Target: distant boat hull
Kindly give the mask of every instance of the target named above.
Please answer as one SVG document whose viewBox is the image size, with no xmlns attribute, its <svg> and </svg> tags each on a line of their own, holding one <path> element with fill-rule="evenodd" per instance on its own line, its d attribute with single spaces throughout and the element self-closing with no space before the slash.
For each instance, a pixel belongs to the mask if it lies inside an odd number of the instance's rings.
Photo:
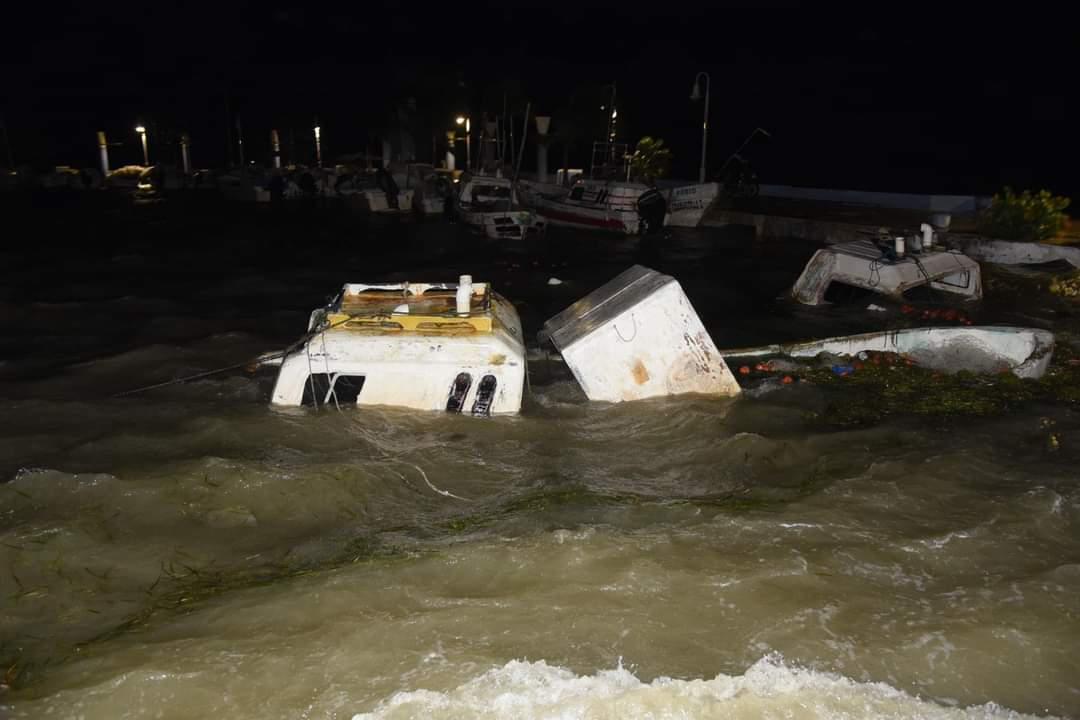
<svg viewBox="0 0 1080 720">
<path fill-rule="evenodd" d="M 651 188 L 637 183 L 587 181 L 581 180 L 571 189 L 544 183 L 522 182 L 523 199 L 553 225 L 634 235 L 639 234 L 642 229 L 642 219 L 637 206 L 638 199 Z M 663 224 L 674 227 L 697 227 L 720 193 L 720 185 L 715 182 L 677 187 L 661 191 L 668 208 Z"/>
<path fill-rule="evenodd" d="M 698 227 L 706 213 L 720 195 L 720 183 L 712 182 L 676 187 L 664 193 L 667 204 L 668 212 L 665 225 L 679 227 Z"/>
<path fill-rule="evenodd" d="M 553 225 L 631 235 L 639 234 L 641 227 L 641 218 L 636 204 L 639 197 L 651 188 L 635 183 L 588 181 L 579 181 L 569 190 L 562 188 L 555 193 L 551 192 L 551 186 L 523 183 L 523 198 L 543 217 Z"/>
</svg>

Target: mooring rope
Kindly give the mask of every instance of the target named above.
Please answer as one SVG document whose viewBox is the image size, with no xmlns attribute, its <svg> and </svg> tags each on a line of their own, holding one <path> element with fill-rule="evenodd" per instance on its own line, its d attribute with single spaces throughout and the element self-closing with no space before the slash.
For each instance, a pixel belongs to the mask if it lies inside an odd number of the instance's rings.
<svg viewBox="0 0 1080 720">
<path fill-rule="evenodd" d="M 282 359 L 318 335 L 346 323 L 351 320 L 352 316 L 348 316 L 338 322 L 311 330 L 283 350 L 273 353 L 260 355 L 243 362 L 157 383 L 128 390 L 112 395 L 113 398 L 123 397 L 163 387 L 180 384 L 220 373 L 260 364 L 271 360 Z"/>
<path fill-rule="evenodd" d="M 438 488 L 431 483 L 423 469 L 418 465 L 403 461 L 399 461 L 414 468 L 420 473 L 425 483 L 435 492 L 441 495 L 467 502 L 471 502 L 471 500 L 454 494 L 448 491 L 442 490 Z"/>
</svg>

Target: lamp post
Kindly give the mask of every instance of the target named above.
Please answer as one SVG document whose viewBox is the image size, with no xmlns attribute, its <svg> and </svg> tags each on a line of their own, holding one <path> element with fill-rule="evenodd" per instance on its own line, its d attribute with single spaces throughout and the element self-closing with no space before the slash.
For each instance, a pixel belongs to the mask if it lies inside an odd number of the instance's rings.
<svg viewBox="0 0 1080 720">
<path fill-rule="evenodd" d="M 180 143 L 182 166 L 184 175 L 188 175 L 191 173 L 190 152 L 189 153 L 190 139 L 189 135 L 186 132 L 181 134 L 180 139 Z"/>
<path fill-rule="evenodd" d="M 149 166 L 147 138 L 147 132 L 145 126 L 140 124 L 135 127 L 135 131 L 140 135 L 144 161 L 144 166 Z"/>
<path fill-rule="evenodd" d="M 458 116 L 456 119 L 456 124 L 460 126 L 464 125 L 466 136 L 467 159 L 466 164 L 466 169 L 471 171 L 471 119 L 467 116 Z"/>
<path fill-rule="evenodd" d="M 107 177 L 110 171 L 107 142 L 105 132 L 103 131 L 98 131 L 97 136 L 100 160 L 103 176 Z"/>
<path fill-rule="evenodd" d="M 690 98 L 693 101 L 702 100 L 702 95 L 700 90 L 701 86 L 700 80 L 703 76 L 705 80 L 704 107 L 703 132 L 701 161 L 699 173 L 699 183 L 705 183 L 706 173 L 706 152 L 709 108 L 710 100 L 709 96 L 711 81 L 709 74 L 706 72 L 699 72 L 695 77 L 695 79 Z"/>
<path fill-rule="evenodd" d="M 273 158 L 273 165 L 275 169 L 280 169 L 281 165 L 281 150 L 279 134 L 277 129 L 271 129 L 271 142 Z"/>
<path fill-rule="evenodd" d="M 316 155 L 316 163 L 317 167 L 322 168 L 321 141 L 321 128 L 317 121 L 314 127 L 314 132 Z"/>
</svg>

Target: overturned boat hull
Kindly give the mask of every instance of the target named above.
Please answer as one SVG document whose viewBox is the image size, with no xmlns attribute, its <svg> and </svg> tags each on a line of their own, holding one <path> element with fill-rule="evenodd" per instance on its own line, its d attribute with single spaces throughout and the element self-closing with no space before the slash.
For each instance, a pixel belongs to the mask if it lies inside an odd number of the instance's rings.
<svg viewBox="0 0 1080 720">
<path fill-rule="evenodd" d="M 946 327 L 915 328 L 877 332 L 804 342 L 720 351 L 727 360 L 778 355 L 796 358 L 812 358 L 824 353 L 845 356 L 853 356 L 865 351 L 889 352 L 904 355 L 923 367 L 944 372 L 966 371 L 987 374 L 1010 372 L 1021 378 L 1041 378 L 1049 365 L 1054 347 L 1054 335 L 1046 330 L 1006 326 L 971 326 L 962 328 Z"/>
</svg>

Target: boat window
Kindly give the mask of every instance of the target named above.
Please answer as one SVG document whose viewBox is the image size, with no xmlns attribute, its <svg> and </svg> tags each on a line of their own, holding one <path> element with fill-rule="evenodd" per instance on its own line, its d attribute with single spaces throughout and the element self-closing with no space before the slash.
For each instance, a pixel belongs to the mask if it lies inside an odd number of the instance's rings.
<svg viewBox="0 0 1080 720">
<path fill-rule="evenodd" d="M 330 397 L 330 393 L 334 394 L 339 404 L 356 404 L 360 393 L 364 385 L 365 380 L 365 376 L 361 375 L 353 375 L 335 374 L 332 382 L 332 386 L 329 393 L 325 396 L 329 402 L 333 403 L 333 397 Z"/>
<path fill-rule="evenodd" d="M 489 415 L 497 386 L 497 381 L 494 375 L 484 375 L 479 385 L 472 410 L 472 415 Z"/>
<path fill-rule="evenodd" d="M 460 413 L 464 405 L 465 399 L 471 386 L 472 380 L 470 373 L 463 372 L 458 374 L 451 386 L 446 406 L 446 412 Z"/>
<path fill-rule="evenodd" d="M 876 293 L 872 290 L 851 285 L 837 281 L 832 281 L 827 288 L 823 298 L 825 302 L 839 304 L 849 304 L 863 302 Z"/>
<path fill-rule="evenodd" d="M 304 406 L 323 405 L 323 399 L 331 387 L 330 376 L 326 373 L 312 373 L 305 382 L 304 391 L 301 403 Z"/>
<path fill-rule="evenodd" d="M 334 405 L 335 397 L 338 405 L 355 404 L 364 384 L 365 376 L 359 375 L 353 375 L 318 373 L 312 373 L 305 384 L 301 405 L 306 406 Z"/>
</svg>

